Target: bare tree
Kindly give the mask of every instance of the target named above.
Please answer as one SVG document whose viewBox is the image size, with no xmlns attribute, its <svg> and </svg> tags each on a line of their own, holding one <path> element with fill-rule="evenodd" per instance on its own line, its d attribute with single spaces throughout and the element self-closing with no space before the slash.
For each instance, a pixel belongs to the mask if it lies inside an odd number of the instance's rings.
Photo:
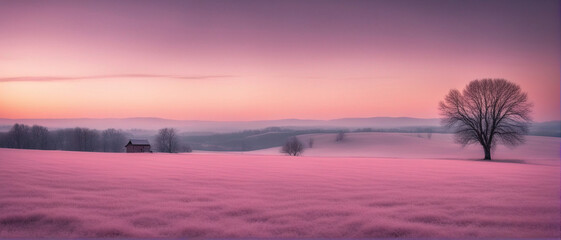
<svg viewBox="0 0 561 240">
<path fill-rule="evenodd" d="M 125 135 L 121 130 L 117 130 L 112 128 L 105 130 L 101 133 L 102 151 L 107 152 L 122 152 L 127 141 L 127 139 Z"/>
<path fill-rule="evenodd" d="M 99 150 L 99 141 L 100 139 L 98 131 L 94 129 L 75 127 L 71 132 L 71 150 L 76 151 L 89 151 L 91 152 Z"/>
<path fill-rule="evenodd" d="M 0 147 L 3 148 L 10 148 L 13 146 L 10 146 L 8 138 L 8 133 L 6 132 L 0 132 Z"/>
<path fill-rule="evenodd" d="M 156 137 L 156 144 L 157 148 L 160 152 L 164 152 L 173 153 L 178 151 L 179 141 L 179 139 L 176 133 L 176 130 L 172 128 L 164 128 L 159 130 L 158 134 Z"/>
<path fill-rule="evenodd" d="M 74 150 L 74 143 L 72 142 L 74 138 L 73 135 L 74 129 L 68 128 L 66 129 L 62 129 L 56 130 L 52 132 L 54 149 L 61 150 Z"/>
<path fill-rule="evenodd" d="M 12 147 L 13 148 L 17 148 L 22 149 L 31 147 L 31 140 L 30 127 L 26 125 L 22 124 L 18 124 L 16 123 L 10 130 L 7 135 L 8 141 L 8 146 Z"/>
<path fill-rule="evenodd" d="M 295 137 L 290 137 L 281 148 L 281 152 L 292 156 L 296 156 L 302 154 L 304 150 L 304 145 Z"/>
<path fill-rule="evenodd" d="M 33 149 L 49 149 L 49 132 L 47 128 L 42 126 L 41 126 L 36 125 L 32 126 L 30 131 L 31 137 L 31 144 Z"/>
<path fill-rule="evenodd" d="M 445 98 L 445 100 L 440 102 L 440 113 L 444 116 L 443 123 L 448 127 L 454 129 L 456 141 L 461 144 L 465 145 L 477 143 L 481 144 L 485 155 L 484 160 L 491 160 L 491 152 L 498 143 L 510 146 L 515 146 L 524 142 L 524 136 L 528 131 L 529 124 L 531 120 L 530 115 L 532 104 L 528 102 L 528 98 L 526 93 L 522 92 L 518 85 L 503 79 L 483 79 L 470 82 L 462 92 L 455 89 L 451 90 Z"/>
<path fill-rule="evenodd" d="M 85 151 L 86 147 L 86 136 L 85 129 L 77 127 L 73 129 L 72 134 L 72 139 L 71 143 L 72 149 L 70 150 L 77 151 Z"/>
<path fill-rule="evenodd" d="M 309 148 L 313 148 L 314 143 L 314 139 L 313 138 L 309 138 L 308 142 L 308 146 Z"/>
</svg>

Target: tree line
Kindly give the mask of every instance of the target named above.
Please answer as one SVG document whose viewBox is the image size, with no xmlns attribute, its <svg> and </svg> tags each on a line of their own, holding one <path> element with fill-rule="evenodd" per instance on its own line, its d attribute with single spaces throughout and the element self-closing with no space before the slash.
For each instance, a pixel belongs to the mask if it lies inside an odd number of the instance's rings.
<svg viewBox="0 0 561 240">
<path fill-rule="evenodd" d="M 80 151 L 101 152 L 124 152 L 124 146 L 128 140 L 129 135 L 121 130 L 117 130 L 112 128 L 101 131 L 93 129 L 83 128 L 79 127 L 53 130 L 49 130 L 45 127 L 37 125 L 30 126 L 22 124 L 14 124 L 8 132 L 0 134 L 0 147 L 8 148 L 29 149 L 54 150 Z"/>
<path fill-rule="evenodd" d="M 192 152 L 192 149 L 190 145 L 182 141 L 179 137 L 176 129 L 172 128 L 163 128 L 158 130 L 158 133 L 155 138 L 155 145 L 158 151 L 163 152 L 171 153 L 184 152 Z"/>
<path fill-rule="evenodd" d="M 53 130 L 49 130 L 45 127 L 37 125 L 30 126 L 22 124 L 14 124 L 7 133 L 0 133 L 0 147 L 7 148 L 50 150 L 81 151 L 96 152 L 124 152 L 126 144 L 133 135 L 124 131 L 111 128 L 101 131 L 95 129 L 83 128 L 79 127 Z M 192 152 L 191 145 L 181 142 L 176 130 L 172 128 L 164 128 L 159 130 L 157 134 L 154 138 L 155 142 L 154 146 L 156 151 L 173 153 L 176 152 Z"/>
</svg>

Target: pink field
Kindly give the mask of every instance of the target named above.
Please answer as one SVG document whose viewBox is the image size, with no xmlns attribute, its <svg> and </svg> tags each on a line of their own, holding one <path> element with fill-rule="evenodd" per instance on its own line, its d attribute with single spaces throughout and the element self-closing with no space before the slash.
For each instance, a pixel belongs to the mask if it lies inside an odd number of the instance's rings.
<svg viewBox="0 0 561 240">
<path fill-rule="evenodd" d="M 466 237 L 487 238 L 558 238 L 560 233 L 560 178 L 558 157 L 543 158 L 537 163 L 532 162 L 532 152 L 517 159 L 529 160 L 524 163 L 496 162 L 450 159 L 284 156 L 210 153 L 200 154 L 155 154 L 93 153 L 0 149 L 0 238 L 25 237 L 150 237 L 167 238 L 190 237 L 215 238 L 263 237 L 348 238 L 393 237 L 462 238 Z M 559 140 L 552 138 L 536 138 L 546 145 Z M 540 164 L 545 160 L 552 164 Z"/>
</svg>

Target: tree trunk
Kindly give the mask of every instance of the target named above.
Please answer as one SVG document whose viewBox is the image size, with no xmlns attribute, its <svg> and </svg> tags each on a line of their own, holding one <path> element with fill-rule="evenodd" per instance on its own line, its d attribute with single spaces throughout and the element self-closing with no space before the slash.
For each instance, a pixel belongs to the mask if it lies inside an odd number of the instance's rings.
<svg viewBox="0 0 561 240">
<path fill-rule="evenodd" d="M 483 146 L 485 154 L 485 156 L 484 160 L 491 160 L 491 151 L 490 147 L 486 146 Z"/>
</svg>

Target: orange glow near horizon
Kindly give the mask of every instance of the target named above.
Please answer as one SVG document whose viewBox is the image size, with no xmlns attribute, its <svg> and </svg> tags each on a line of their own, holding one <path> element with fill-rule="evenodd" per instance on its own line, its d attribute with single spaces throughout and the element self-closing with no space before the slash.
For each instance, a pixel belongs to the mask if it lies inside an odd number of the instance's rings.
<svg viewBox="0 0 561 240">
<path fill-rule="evenodd" d="M 308 119 L 326 119 L 379 116 L 437 118 L 439 101 L 453 88 L 462 89 L 471 80 L 483 78 L 504 78 L 520 85 L 534 104 L 534 121 L 561 120 L 560 72 L 558 2 L 533 4 L 534 13 L 525 12 L 528 6 L 518 3 L 505 6 L 494 2 L 484 6 L 471 6 L 479 10 L 475 16 L 461 14 L 462 6 L 436 6 L 432 9 L 417 8 L 401 3 L 379 1 L 352 6 L 343 2 L 326 2 L 320 6 L 309 3 L 281 3 L 274 9 L 256 2 L 252 6 L 204 3 L 200 6 L 190 2 L 134 3 L 135 8 L 129 8 L 128 2 L 33 2 L 29 4 L 7 1 L 0 4 L 0 118 L 101 118 L 156 117 L 173 119 L 226 121 L 241 120 L 267 120 L 293 118 Z M 501 18 L 492 18 L 493 9 L 501 9 Z M 393 12 L 403 13 L 403 19 L 395 19 Z"/>
</svg>

